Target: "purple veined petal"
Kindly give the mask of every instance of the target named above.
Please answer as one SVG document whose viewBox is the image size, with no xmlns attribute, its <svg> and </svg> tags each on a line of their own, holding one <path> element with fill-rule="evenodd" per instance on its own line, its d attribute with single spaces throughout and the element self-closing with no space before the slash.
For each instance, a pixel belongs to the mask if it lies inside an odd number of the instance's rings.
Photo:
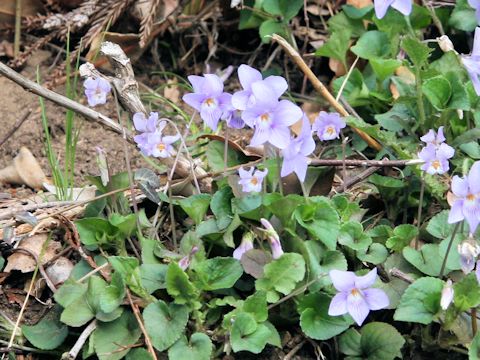
<svg viewBox="0 0 480 360">
<path fill-rule="evenodd" d="M 158 124 L 156 128 L 156 131 L 161 132 L 162 132 L 165 127 L 166 127 L 167 123 L 167 121 L 165 120 L 161 120 Z M 164 119 L 166 118 L 161 118 Z"/>
<path fill-rule="evenodd" d="M 238 76 L 240 83 L 242 86 L 244 90 L 250 90 L 253 83 L 262 80 L 262 74 L 256 69 L 248 65 L 244 64 L 243 64 L 239 66 L 238 71 Z"/>
<path fill-rule="evenodd" d="M 479 202 L 476 198 L 472 200 L 464 200 L 463 203 L 463 214 L 465 218 L 465 219 L 469 225 L 471 235 L 472 234 L 474 234 L 480 222 L 480 209 Z"/>
<path fill-rule="evenodd" d="M 436 138 L 436 143 L 439 144 L 440 144 L 446 141 L 446 139 L 443 132 L 444 126 L 440 126 L 438 130 L 438 132 Z"/>
<path fill-rule="evenodd" d="M 241 244 L 235 249 L 232 256 L 237 260 L 241 260 L 243 254 L 250 250 L 254 248 L 253 243 L 253 235 L 250 233 L 246 233 L 242 238 Z"/>
<path fill-rule="evenodd" d="M 257 118 L 262 114 L 258 111 L 259 109 L 252 107 L 243 111 L 241 116 L 243 121 L 250 127 L 254 129 Z"/>
<path fill-rule="evenodd" d="M 470 170 L 467 179 L 468 177 L 468 182 L 470 190 L 473 194 L 477 194 L 480 193 L 480 161 L 476 161 L 472 166 Z"/>
<path fill-rule="evenodd" d="M 474 87 L 475 91 L 478 96 L 480 96 L 480 85 L 479 74 L 476 72 L 468 71 L 468 67 L 467 70 L 467 71 Z"/>
<path fill-rule="evenodd" d="M 111 91 L 111 86 L 109 82 L 105 79 L 99 77 L 98 79 L 98 83 L 97 84 L 98 88 L 102 90 L 103 92 L 107 93 Z"/>
<path fill-rule="evenodd" d="M 146 117 L 144 116 L 146 115 L 141 112 L 138 112 L 133 115 L 133 121 L 135 129 L 140 132 L 144 132 L 147 131 L 146 125 L 147 121 Z"/>
<path fill-rule="evenodd" d="M 222 110 L 218 107 L 211 108 L 204 106 L 203 105 L 200 114 L 201 118 L 206 122 L 204 123 L 214 131 L 217 129 L 218 123 L 222 115 Z"/>
<path fill-rule="evenodd" d="M 275 124 L 279 125 L 288 126 L 292 125 L 302 118 L 303 113 L 300 107 L 288 100 L 281 100 L 278 104 L 274 111 Z"/>
<path fill-rule="evenodd" d="M 190 264 L 190 258 L 187 254 L 187 256 L 184 256 L 178 263 L 179 267 L 184 271 L 186 271 Z"/>
<path fill-rule="evenodd" d="M 198 111 L 201 111 L 202 104 L 206 98 L 207 97 L 203 94 L 199 93 L 187 93 L 189 94 L 185 94 L 182 98 L 183 101 L 193 108 Z"/>
<path fill-rule="evenodd" d="M 252 86 L 252 92 L 254 96 L 256 101 L 255 106 L 257 108 L 261 108 L 265 112 L 272 111 L 270 110 L 275 109 L 278 104 L 278 98 L 275 94 L 273 90 L 263 81 L 258 81 L 254 83 L 253 82 Z"/>
<path fill-rule="evenodd" d="M 172 144 L 180 139 L 180 134 L 175 134 L 177 135 L 172 135 L 164 136 L 162 139 L 165 144 Z"/>
<path fill-rule="evenodd" d="M 263 171 L 257 169 L 254 174 L 259 180 L 263 180 L 268 173 L 268 169 L 264 169 Z"/>
<path fill-rule="evenodd" d="M 299 156 L 296 160 L 295 165 L 294 163 L 295 168 L 295 172 L 299 180 L 302 184 L 305 180 L 306 175 L 308 167 L 307 159 L 304 157 Z"/>
<path fill-rule="evenodd" d="M 273 259 L 277 259 L 281 257 L 284 253 L 280 240 L 272 236 L 269 236 L 268 238 L 269 240 L 272 253 L 272 257 Z"/>
<path fill-rule="evenodd" d="M 195 93 L 201 93 L 205 82 L 205 78 L 201 76 L 193 75 L 191 75 L 187 77 L 192 86 Z"/>
<path fill-rule="evenodd" d="M 217 97 L 217 101 L 219 102 L 219 105 L 222 110 L 222 111 L 226 111 L 230 110 L 232 106 L 231 103 L 232 95 L 228 93 L 223 93 Z"/>
<path fill-rule="evenodd" d="M 391 6 L 395 9 L 397 10 L 404 15 L 407 16 L 412 12 L 412 0 L 395 0 L 392 4 Z"/>
<path fill-rule="evenodd" d="M 460 256 L 460 262 L 461 268 L 464 273 L 464 274 L 468 274 L 474 269 L 475 265 L 475 259 L 472 257 Z"/>
<path fill-rule="evenodd" d="M 347 296 L 347 308 L 348 312 L 359 326 L 361 326 L 368 315 L 370 311 L 368 304 L 361 294 L 355 290 Z"/>
<path fill-rule="evenodd" d="M 290 129 L 287 127 L 275 127 L 270 129 L 269 134 L 270 135 L 267 139 L 266 142 L 267 141 L 271 144 L 280 149 L 284 149 L 285 148 L 289 145 L 290 141 Z"/>
<path fill-rule="evenodd" d="M 280 176 L 283 177 L 284 177 L 294 172 L 295 168 L 295 158 L 291 159 L 288 159 L 284 158 L 283 161 Z"/>
<path fill-rule="evenodd" d="M 377 268 L 374 268 L 365 275 L 363 276 L 356 276 L 355 279 L 355 288 L 360 289 L 365 289 L 371 287 L 375 282 L 377 278 Z"/>
<path fill-rule="evenodd" d="M 288 85 L 286 79 L 280 76 L 272 76 L 274 75 L 267 77 L 264 81 L 264 83 L 272 89 L 277 98 L 277 99 L 288 89 Z"/>
<path fill-rule="evenodd" d="M 430 143 L 422 149 L 418 154 L 418 157 L 426 162 L 432 161 L 436 159 L 436 146 Z"/>
<path fill-rule="evenodd" d="M 355 280 L 356 276 L 353 272 L 337 270 L 332 270 L 328 272 L 334 287 L 339 291 L 348 292 L 352 290 L 355 286 Z"/>
<path fill-rule="evenodd" d="M 432 129 L 430 129 L 426 134 L 421 137 L 420 136 L 420 140 L 428 144 L 430 143 L 434 143 L 436 139 L 435 131 Z"/>
<path fill-rule="evenodd" d="M 363 290 L 363 294 L 366 301 L 370 310 L 377 310 L 382 309 L 388 307 L 390 303 L 389 299 L 387 295 L 383 290 L 375 288 L 369 288 L 371 289 L 367 289 Z"/>
<path fill-rule="evenodd" d="M 346 292 L 340 292 L 333 297 L 329 306 L 328 313 L 328 315 L 333 316 L 338 316 L 346 314 L 348 312 L 347 307 L 347 299 L 348 293 Z"/>
<path fill-rule="evenodd" d="M 88 77 L 84 82 L 83 85 L 85 89 L 88 89 L 93 90 L 97 88 L 97 81 L 96 79 L 92 77 Z"/>
<path fill-rule="evenodd" d="M 255 131 L 250 143 L 251 146 L 258 146 L 263 144 L 271 139 L 271 130 L 267 128 L 268 129 L 263 129 L 257 128 Z"/>
<path fill-rule="evenodd" d="M 460 178 L 460 177 L 456 175 L 452 177 L 451 187 L 452 191 L 455 196 L 459 198 L 464 198 L 468 195 L 469 191 L 469 182 L 467 178 Z"/>
<path fill-rule="evenodd" d="M 463 204 L 464 200 L 462 199 L 457 199 L 453 204 L 450 210 L 448 218 L 448 223 L 451 224 L 464 220 L 463 209 Z"/>
<path fill-rule="evenodd" d="M 480 27 L 476 27 L 474 37 L 473 47 L 471 56 L 476 56 L 480 55 Z M 480 1 L 476 0 L 469 0 L 469 5 L 476 9 L 476 14 L 477 22 L 479 19 Z M 475 6 L 471 4 L 473 4 L 474 2 Z"/>
<path fill-rule="evenodd" d="M 314 140 L 312 134 L 309 135 L 303 139 L 302 144 L 301 142 L 300 152 L 302 155 L 307 156 L 313 153 L 315 149 L 316 145 Z"/>
<path fill-rule="evenodd" d="M 218 75 L 214 74 L 206 74 L 204 75 L 205 79 L 205 83 L 203 85 L 202 92 L 211 96 L 217 96 L 221 94 L 222 94 L 224 86 L 222 81 Z"/>
<path fill-rule="evenodd" d="M 455 152 L 454 148 L 445 143 L 443 143 L 439 145 L 437 151 L 437 157 L 440 158 L 449 159 L 453 157 L 455 153 Z"/>
<path fill-rule="evenodd" d="M 248 170 L 246 170 L 242 167 L 241 166 L 238 170 L 240 178 L 242 178 L 243 179 L 252 177 L 253 173 L 253 172 L 255 169 L 256 168 L 252 167 Z"/>
<path fill-rule="evenodd" d="M 374 3 L 375 13 L 378 19 L 382 19 L 385 16 L 388 9 L 392 4 L 395 1 L 393 0 L 374 0 Z"/>
<path fill-rule="evenodd" d="M 468 3 L 472 8 L 477 9 L 479 7 L 480 1 L 478 0 L 468 0 Z"/>
<path fill-rule="evenodd" d="M 232 97 L 231 101 L 234 108 L 240 110 L 246 110 L 249 105 L 250 99 L 252 95 L 251 91 L 244 90 L 236 92 L 232 96 Z"/>
</svg>

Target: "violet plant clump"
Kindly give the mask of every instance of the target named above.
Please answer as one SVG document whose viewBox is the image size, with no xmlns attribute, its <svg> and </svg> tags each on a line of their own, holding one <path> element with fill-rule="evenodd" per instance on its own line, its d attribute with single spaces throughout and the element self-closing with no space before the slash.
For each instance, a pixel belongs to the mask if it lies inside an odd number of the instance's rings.
<svg viewBox="0 0 480 360">
<path fill-rule="evenodd" d="M 409 357 L 440 356 L 455 351 L 466 355 L 479 340 L 473 329 L 459 334 L 453 329 L 475 321 L 480 301 L 480 248 L 477 228 L 480 223 L 480 169 L 478 135 L 480 54 L 478 50 L 480 27 L 472 35 L 461 28 L 471 27 L 474 11 L 461 2 L 441 10 L 421 7 L 419 2 L 395 0 L 374 1 L 374 9 L 337 8 L 327 23 L 329 35 L 315 54 L 335 60 L 328 63 L 333 71 L 326 88 L 333 91 L 328 107 L 314 97 L 287 60 L 289 84 L 283 76 L 267 76 L 283 69 L 275 58 L 265 73 L 245 64 L 238 66 L 238 82 L 230 80 L 236 65 L 228 65 L 222 75 L 211 74 L 206 61 L 206 74 L 188 76 L 194 90 L 182 98 L 192 110 L 192 125 L 197 112 L 209 135 L 187 126 L 184 138 L 168 130 L 176 125 L 154 113 L 133 115 L 136 144 L 143 154 L 155 158 L 173 179 L 165 185 L 164 176 L 144 169 L 135 173 L 133 185 L 158 207 L 154 212 L 138 203 L 135 212 L 125 198 L 109 197 L 104 210 L 92 205 L 89 216 L 77 221 L 80 240 L 90 252 L 104 255 L 111 265 L 112 281 L 90 276 L 82 299 L 66 306 L 60 321 L 68 321 L 96 290 L 117 294 L 115 311 L 124 311 L 114 322 L 127 322 L 122 316 L 134 316 L 125 304 L 122 290 L 128 289 L 146 305 L 141 315 L 155 351 L 171 358 L 204 348 L 205 358 L 249 352 L 263 358 L 282 345 L 285 319 L 306 338 L 321 342 L 325 358 L 379 358 L 386 360 Z M 266 1 L 258 6 L 259 13 L 273 15 L 263 23 L 284 26 L 288 10 L 304 4 L 292 1 L 284 10 Z M 102 330 L 105 317 L 117 315 L 102 310 L 114 308 L 103 295 L 96 294 L 101 312 L 67 325 L 79 327 L 98 318 L 94 341 Z M 120 182 L 125 191 L 127 175 L 95 180 L 100 192 Z M 453 49 L 468 49 L 473 38 L 472 55 L 459 55 Z M 320 71 L 318 59 L 312 59 L 311 71 Z M 432 40 L 429 35 L 447 31 L 448 35 Z M 310 355 L 304 346 L 298 356 Z M 175 172 L 177 164 L 188 174 Z M 141 331 L 130 343 L 137 345 Z M 316 73 L 322 81 L 329 73 Z M 333 68 L 339 62 L 345 69 Z"/>
</svg>

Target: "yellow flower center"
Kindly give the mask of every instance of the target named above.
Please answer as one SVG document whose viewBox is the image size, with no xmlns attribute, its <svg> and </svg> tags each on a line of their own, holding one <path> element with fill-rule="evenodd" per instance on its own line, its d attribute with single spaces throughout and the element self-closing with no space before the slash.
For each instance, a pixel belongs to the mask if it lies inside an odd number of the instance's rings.
<svg viewBox="0 0 480 360">
<path fill-rule="evenodd" d="M 215 104 L 215 100 L 212 98 L 208 98 L 205 100 L 205 104 L 208 106 L 211 106 Z"/>
<path fill-rule="evenodd" d="M 269 115 L 266 113 L 265 113 L 261 115 L 260 118 L 261 121 L 265 122 L 269 121 Z"/>
<path fill-rule="evenodd" d="M 333 126 L 329 126 L 326 128 L 326 132 L 330 135 L 332 135 L 336 133 L 335 128 Z"/>
<path fill-rule="evenodd" d="M 165 144 L 164 143 L 160 143 L 157 145 L 157 149 L 160 151 L 164 151 L 166 148 Z"/>
<path fill-rule="evenodd" d="M 252 177 L 250 181 L 252 185 L 256 185 L 258 184 L 258 180 L 257 177 Z"/>
<path fill-rule="evenodd" d="M 466 197 L 467 200 L 470 201 L 474 201 L 475 199 L 475 195 L 473 194 L 468 194 Z"/>
<path fill-rule="evenodd" d="M 351 295 L 356 296 L 354 297 L 359 296 L 361 295 L 359 290 L 355 288 L 354 287 L 351 291 Z"/>
<path fill-rule="evenodd" d="M 436 170 L 440 168 L 441 166 L 440 161 L 436 160 L 432 162 L 432 167 Z"/>
</svg>

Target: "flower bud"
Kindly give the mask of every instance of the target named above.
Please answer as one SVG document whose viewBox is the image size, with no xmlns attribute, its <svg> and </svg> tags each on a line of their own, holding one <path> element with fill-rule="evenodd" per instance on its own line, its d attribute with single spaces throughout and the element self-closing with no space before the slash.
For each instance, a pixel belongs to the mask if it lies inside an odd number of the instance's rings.
<svg viewBox="0 0 480 360">
<path fill-rule="evenodd" d="M 441 35 L 443 36 L 439 37 L 436 39 L 438 44 L 440 48 L 443 52 L 455 51 L 454 46 L 452 42 L 447 35 Z"/>
<path fill-rule="evenodd" d="M 447 310 L 447 309 L 452 302 L 454 297 L 454 291 L 452 285 L 452 280 L 448 279 L 442 290 L 440 302 L 440 305 L 443 310 Z"/>
<path fill-rule="evenodd" d="M 262 218 L 260 221 L 265 228 L 266 229 L 267 237 L 271 246 L 272 254 L 273 259 L 278 259 L 284 252 L 281 245 L 280 239 L 277 232 L 276 231 L 267 219 Z"/>
<path fill-rule="evenodd" d="M 253 233 L 251 232 L 247 232 L 243 235 L 241 243 L 233 252 L 233 257 L 238 260 L 241 260 L 243 254 L 250 250 L 254 248 L 253 245 Z"/>
</svg>

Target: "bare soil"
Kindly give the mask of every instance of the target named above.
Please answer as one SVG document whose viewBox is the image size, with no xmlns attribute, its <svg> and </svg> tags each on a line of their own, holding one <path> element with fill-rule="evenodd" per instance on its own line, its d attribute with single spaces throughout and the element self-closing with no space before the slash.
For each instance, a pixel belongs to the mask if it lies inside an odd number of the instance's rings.
<svg viewBox="0 0 480 360">
<path fill-rule="evenodd" d="M 32 113 L 19 129 L 0 147 L 0 168 L 9 165 L 22 146 L 27 146 L 39 162 L 48 177 L 51 173 L 44 146 L 44 137 L 38 96 L 30 93 L 6 78 L 0 76 L 0 140 L 17 121 L 30 108 Z M 121 136 L 95 123 L 76 116 L 76 125 L 81 126 L 79 140 L 77 144 L 77 155 L 75 167 L 76 186 L 84 185 L 86 175 L 98 175 L 99 171 L 96 162 L 96 152 L 95 147 L 100 146 L 106 150 L 110 168 L 113 173 L 125 170 L 125 154 Z M 64 154 L 65 138 L 65 118 L 66 110 L 47 101 L 46 106 L 53 146 L 61 160 Z M 53 58 L 50 52 L 41 50 L 32 55 L 26 66 L 20 73 L 32 80 L 36 78 L 36 69 L 38 65 L 43 78 L 48 76 Z M 144 166 L 142 157 L 133 144 L 127 144 L 131 162 L 132 168 Z M 94 108 L 112 118 L 117 118 L 115 109 L 111 102 L 107 105 Z M 80 102 L 85 103 L 80 83 L 79 88 Z M 64 95 L 65 89 L 61 87 L 53 90 Z"/>
</svg>

